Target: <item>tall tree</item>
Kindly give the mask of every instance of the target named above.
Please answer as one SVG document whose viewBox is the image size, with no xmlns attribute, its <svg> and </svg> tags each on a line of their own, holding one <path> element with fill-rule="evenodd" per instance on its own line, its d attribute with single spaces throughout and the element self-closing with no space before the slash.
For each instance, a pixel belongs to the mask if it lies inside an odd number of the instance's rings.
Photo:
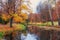
<svg viewBox="0 0 60 40">
<path fill-rule="evenodd" d="M 59 9 L 60 11 L 60 7 L 59 4 L 60 6 L 60 1 L 58 0 L 56 0 L 56 12 L 58 19 L 58 25 L 60 25 L 60 12 Z"/>
<path fill-rule="evenodd" d="M 51 7 L 49 5 L 50 3 L 51 5 L 50 0 L 48 0 L 48 1 L 49 13 L 52 25 L 54 25 L 52 17 Z"/>
<path fill-rule="evenodd" d="M 21 22 L 20 18 L 21 19 L 24 21 L 28 18 L 28 13 L 30 13 L 32 12 L 30 8 L 28 5 L 29 4 L 28 0 L 25 1 L 25 0 L 8 0 L 7 2 L 3 3 L 3 10 L 1 12 L 3 11 L 4 13 L 3 15 L 5 16 L 3 18 L 5 20 L 6 19 L 7 20 L 7 19 L 10 19 L 11 17 L 15 17 L 13 18 L 13 21 L 15 21 L 15 22 Z M 25 2 L 26 4 L 24 4 Z M 9 15 L 9 17 L 7 17 Z M 16 17 L 16 16 L 18 16 Z M 7 16 L 6 15 L 7 15 Z M 18 17 L 18 18 L 17 17 Z M 17 18 L 17 19 L 16 19 Z M 15 19 L 15 20 L 14 20 Z"/>
<path fill-rule="evenodd" d="M 48 5 L 48 4 L 49 3 L 45 2 L 41 4 L 39 4 L 37 8 L 38 8 L 37 11 L 39 10 L 40 12 L 39 12 L 41 16 L 40 16 L 43 22 L 44 21 L 49 21 L 50 19 L 49 11 L 47 10 L 49 10 Z M 50 6 L 50 5 L 49 4 L 49 6 Z M 39 9 L 39 8 L 40 8 L 41 9 Z"/>
<path fill-rule="evenodd" d="M 37 12 L 39 10 L 41 15 L 43 15 L 41 16 L 42 20 L 44 20 L 44 21 L 48 21 L 48 20 L 52 22 L 52 25 L 53 25 L 53 19 L 52 19 L 52 6 L 50 2 L 50 0 L 46 0 L 45 2 L 42 3 L 43 3 L 38 5 L 38 7 L 37 7 L 38 9 L 37 9 Z M 40 8 L 40 9 L 39 9 Z"/>
</svg>

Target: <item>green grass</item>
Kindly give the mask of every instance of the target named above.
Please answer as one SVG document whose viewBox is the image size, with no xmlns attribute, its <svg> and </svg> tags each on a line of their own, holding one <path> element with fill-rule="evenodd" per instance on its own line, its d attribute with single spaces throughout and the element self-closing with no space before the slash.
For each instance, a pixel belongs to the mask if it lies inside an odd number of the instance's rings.
<svg viewBox="0 0 60 40">
<path fill-rule="evenodd" d="M 41 23 L 31 23 L 29 24 L 40 26 L 51 26 L 52 24 L 50 21 L 49 22 Z M 55 27 L 56 26 L 58 25 L 58 22 L 56 21 L 53 22 Z"/>
<path fill-rule="evenodd" d="M 26 30 L 26 26 L 22 24 L 12 24 L 15 25 L 17 27 L 23 29 L 21 30 Z"/>
</svg>

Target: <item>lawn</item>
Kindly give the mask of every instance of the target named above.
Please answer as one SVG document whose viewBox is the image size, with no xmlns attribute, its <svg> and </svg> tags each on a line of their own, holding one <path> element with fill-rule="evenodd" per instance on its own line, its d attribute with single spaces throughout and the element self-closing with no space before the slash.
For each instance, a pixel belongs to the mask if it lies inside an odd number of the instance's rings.
<svg viewBox="0 0 60 40">
<path fill-rule="evenodd" d="M 32 25 L 43 26 L 51 26 L 52 24 L 50 21 L 49 22 L 41 23 L 43 22 L 37 23 L 29 23 L 27 24 Z M 53 22 L 55 27 L 56 26 L 58 25 L 58 22 L 56 21 Z"/>
</svg>

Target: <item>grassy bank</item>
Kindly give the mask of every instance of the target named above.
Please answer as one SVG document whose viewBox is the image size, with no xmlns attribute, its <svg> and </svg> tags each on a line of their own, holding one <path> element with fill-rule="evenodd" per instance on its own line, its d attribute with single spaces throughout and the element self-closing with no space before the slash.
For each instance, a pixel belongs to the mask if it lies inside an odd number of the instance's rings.
<svg viewBox="0 0 60 40">
<path fill-rule="evenodd" d="M 52 26 L 52 24 L 49 20 L 49 22 L 41 23 L 43 22 L 37 23 L 38 22 L 34 23 L 31 23 L 31 22 L 27 24 L 32 25 L 43 26 Z M 56 26 L 58 25 L 58 22 L 56 21 L 53 22 L 55 27 Z"/>
</svg>

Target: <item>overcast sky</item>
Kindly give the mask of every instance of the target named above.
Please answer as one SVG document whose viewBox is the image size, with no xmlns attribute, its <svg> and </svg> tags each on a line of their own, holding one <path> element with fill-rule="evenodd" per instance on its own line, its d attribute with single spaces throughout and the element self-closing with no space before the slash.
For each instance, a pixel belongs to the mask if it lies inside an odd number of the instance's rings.
<svg viewBox="0 0 60 40">
<path fill-rule="evenodd" d="M 34 13 L 36 12 L 36 8 L 39 3 L 40 2 L 44 3 L 43 2 L 47 0 L 30 0 L 32 4 L 31 5 L 32 9 Z"/>
</svg>

